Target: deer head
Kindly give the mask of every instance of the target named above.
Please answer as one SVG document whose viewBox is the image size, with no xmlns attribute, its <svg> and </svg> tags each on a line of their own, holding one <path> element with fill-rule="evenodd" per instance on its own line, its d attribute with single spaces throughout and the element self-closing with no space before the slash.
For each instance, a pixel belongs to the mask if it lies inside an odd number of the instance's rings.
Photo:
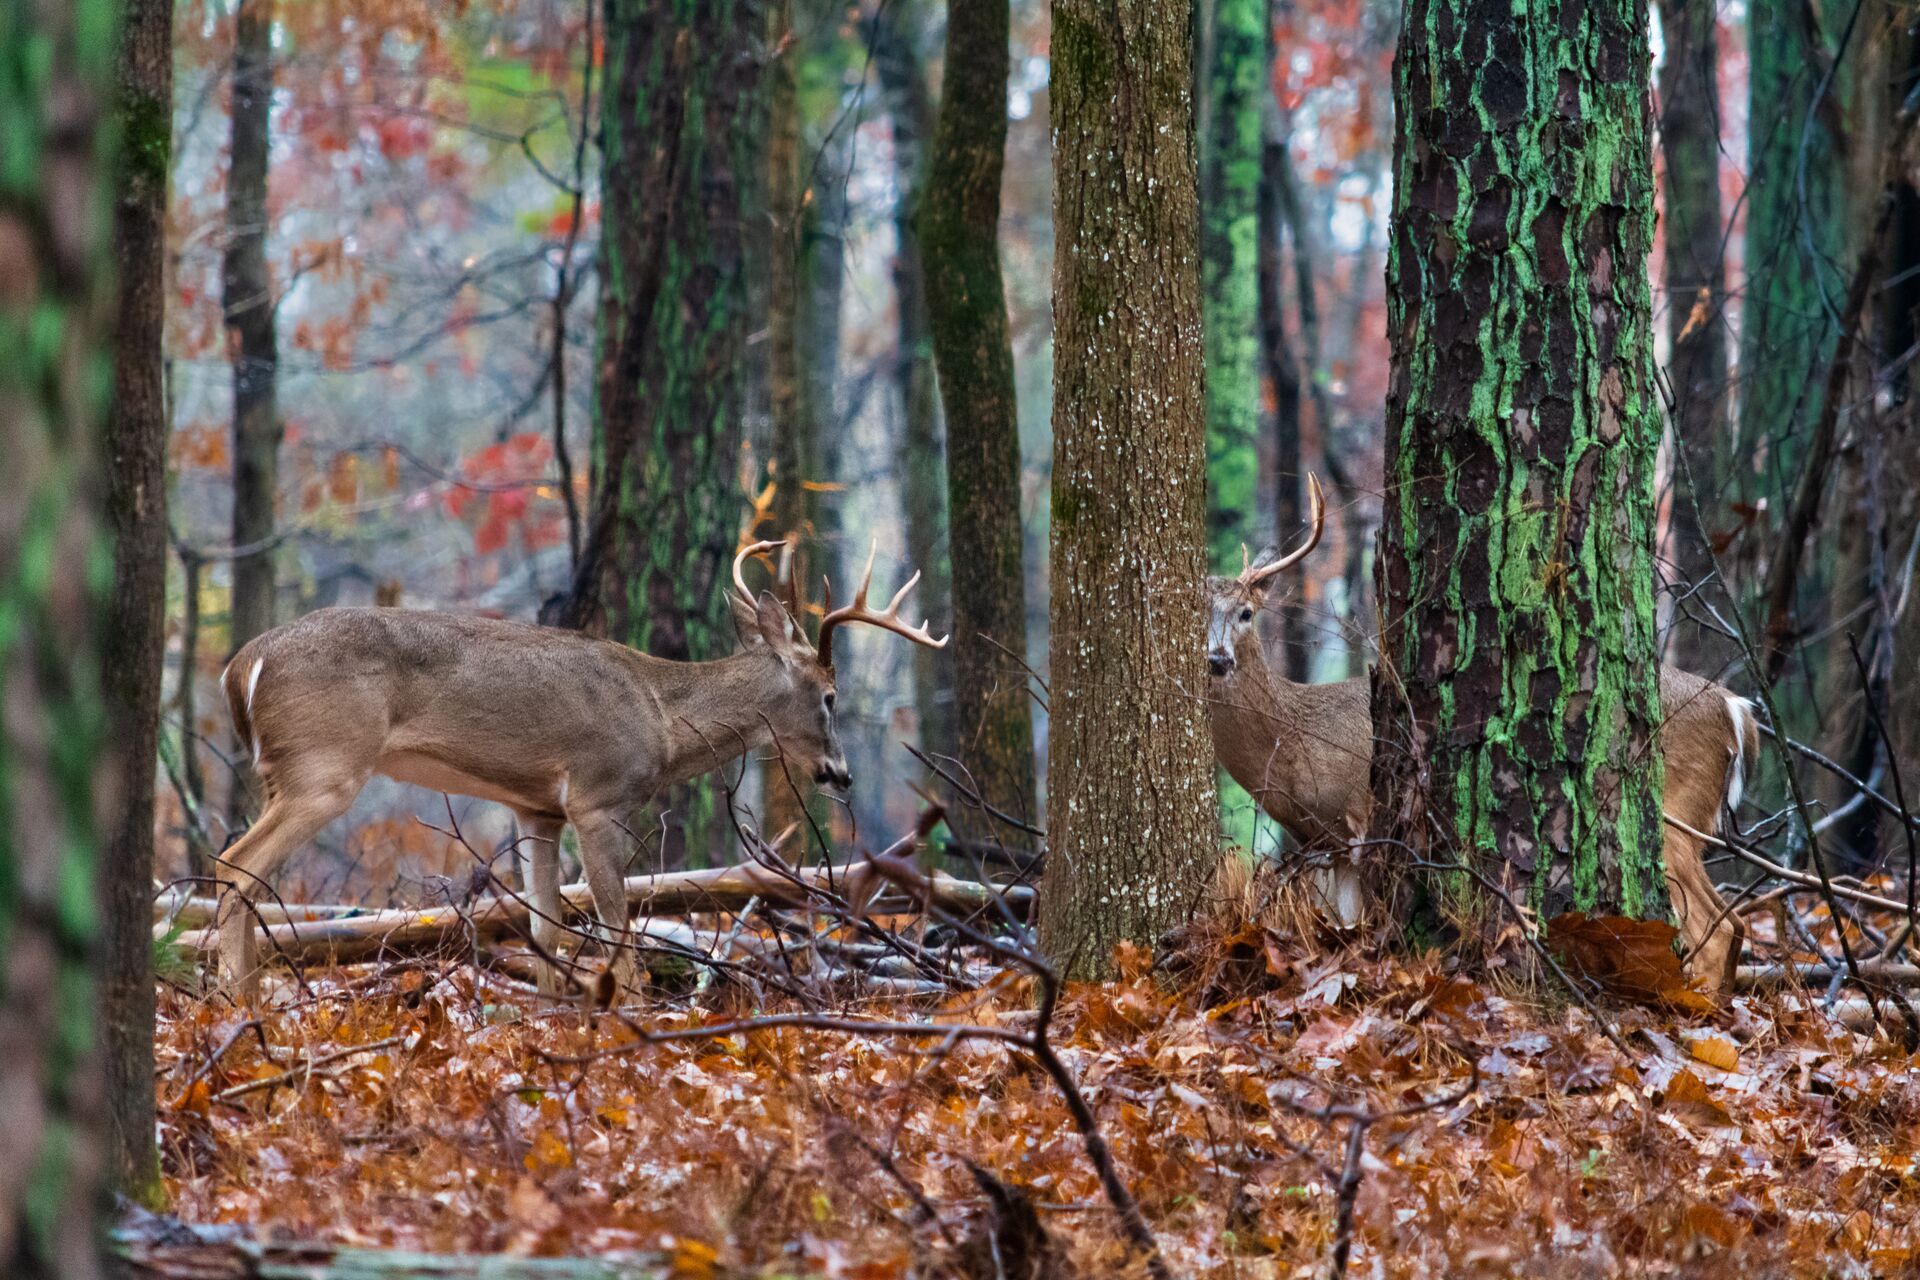
<svg viewBox="0 0 1920 1280">
<path fill-rule="evenodd" d="M 730 604 L 744 650 L 762 651 L 775 661 L 778 674 L 763 706 L 780 750 L 789 758 L 810 763 L 815 782 L 849 788 L 852 782 L 837 735 L 835 715 L 837 677 L 831 654 L 835 629 L 847 623 L 864 623 L 888 630 L 933 649 L 945 648 L 949 637 L 933 638 L 926 624 L 913 628 L 900 618 L 899 607 L 920 578 L 918 571 L 897 591 L 885 609 L 876 612 L 866 604 L 878 542 L 872 546 L 859 587 L 850 605 L 833 608 L 829 583 L 817 644 L 808 643 L 801 620 L 805 611 L 791 573 L 793 546 L 791 539 L 783 542 L 756 542 L 743 545 L 735 556 Z M 743 567 L 747 559 L 781 549 L 782 570 L 775 578 L 788 584 L 790 600 L 784 603 L 769 592 L 752 593 L 744 582 Z"/>
<path fill-rule="evenodd" d="M 1242 545 L 1243 569 L 1236 577 L 1215 576 L 1209 579 L 1210 609 L 1208 631 L 1208 663 L 1210 675 L 1221 679 L 1234 673 L 1241 653 L 1258 654 L 1257 615 L 1266 607 L 1269 591 L 1280 573 L 1304 559 L 1318 545 L 1324 525 L 1324 495 L 1316 475 L 1308 474 L 1310 532 L 1303 544 L 1284 556 L 1265 553 L 1253 560 Z M 1252 647 L 1242 650 L 1242 642 L 1247 641 Z"/>
</svg>

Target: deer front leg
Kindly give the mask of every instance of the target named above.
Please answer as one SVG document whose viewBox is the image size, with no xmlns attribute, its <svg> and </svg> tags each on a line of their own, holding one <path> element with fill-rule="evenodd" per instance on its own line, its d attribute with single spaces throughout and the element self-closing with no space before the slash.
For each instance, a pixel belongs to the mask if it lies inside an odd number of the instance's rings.
<svg viewBox="0 0 1920 1280">
<path fill-rule="evenodd" d="M 625 942 L 628 917 L 623 874 L 629 837 L 613 814 L 605 811 L 570 815 L 580 841 L 580 855 L 602 937 L 610 951 L 613 975 L 622 993 L 638 988 L 638 972 L 634 949 Z"/>
<path fill-rule="evenodd" d="M 559 890 L 559 841 L 565 826 L 565 818 L 543 815 L 522 815 L 529 832 L 522 842 L 522 888 L 532 907 L 531 932 L 537 947 L 548 957 L 538 967 L 538 987 L 543 1000 L 556 1000 L 563 991 L 562 973 L 558 967 L 561 943 L 566 934 L 562 923 L 564 909 Z"/>
</svg>

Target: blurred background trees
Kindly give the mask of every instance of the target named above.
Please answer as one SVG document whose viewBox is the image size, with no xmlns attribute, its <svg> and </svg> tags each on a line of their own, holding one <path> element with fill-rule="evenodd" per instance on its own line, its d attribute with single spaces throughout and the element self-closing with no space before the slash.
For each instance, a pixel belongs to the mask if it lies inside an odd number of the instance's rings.
<svg viewBox="0 0 1920 1280">
<path fill-rule="evenodd" d="M 817 601 L 823 575 L 841 592 L 876 537 L 882 585 L 921 567 L 920 608 L 957 635 L 947 663 L 858 632 L 848 635 L 841 717 L 857 786 L 850 805 L 823 807 L 841 840 L 904 827 L 917 801 L 907 782 L 948 790 L 896 744 L 923 746 L 1027 828 L 1042 827 L 1050 740 L 1048 675 L 1053 466 L 1051 16 L 1045 3 L 758 4 L 686 18 L 725 27 L 685 62 L 633 62 L 665 11 L 639 0 L 331 0 L 269 9 L 263 0 L 178 0 L 165 351 L 175 552 L 168 605 L 166 754 L 158 818 L 162 875 L 186 869 L 189 842 L 219 849 L 239 773 L 211 680 L 260 613 L 254 568 L 272 567 L 270 615 L 377 600 L 532 618 L 556 596 L 598 604 L 585 619 L 696 657 L 732 641 L 708 610 L 714 577 L 762 496 L 758 533 L 801 531 L 798 583 Z M 1920 485 L 1909 383 L 1917 270 L 1910 163 L 1889 164 L 1914 79 L 1913 4 L 1871 0 L 1855 12 L 1673 1 L 1653 14 L 1655 362 L 1671 429 L 1663 446 L 1656 546 L 1665 571 L 1658 615 L 1666 656 L 1750 691 L 1739 644 L 1719 633 L 1736 606 L 1763 631 L 1769 598 L 1785 600 L 1777 652 L 1791 732 L 1869 777 L 1916 767 L 1914 555 Z M 1193 52 L 1211 555 L 1215 569 L 1300 528 L 1304 471 L 1329 479 L 1327 540 L 1271 623 L 1291 675 L 1324 680 L 1364 671 L 1377 628 L 1371 591 L 1388 387 L 1384 284 L 1392 174 L 1391 57 L 1402 14 L 1393 0 L 1203 0 Z M 444 814 L 440 800 L 380 783 L 291 870 L 287 895 L 433 898 L 470 874 L 457 847 L 411 819 Z M 1897 202 L 1860 316 L 1843 314 L 1888 180 Z M 652 113 L 656 75 L 681 75 L 707 109 L 697 131 Z M 246 517 L 265 432 L 281 432 L 268 524 Z M 1226 795 L 1221 816 L 1231 839 L 1270 848 L 1276 837 L 1244 797 Z M 1858 858 L 1878 857 L 1893 829 L 1858 808 L 1843 842 Z M 456 801 L 476 845 L 510 839 L 504 815 Z M 248 288 L 227 269 L 256 229 L 264 279 Z M 1858 353 L 1830 393 L 1831 356 L 1850 323 Z M 1032 847 L 1033 831 L 987 823 L 966 835 Z M 1819 500 L 1800 529 L 1789 517 L 1810 468 Z M 1889 717 L 1893 751 L 1864 729 L 1868 699 Z M 253 413 L 265 369 L 274 371 L 270 427 Z M 261 214 L 247 216 L 252 154 L 260 157 Z M 756 770 L 743 798 L 777 816 Z M 272 76 L 264 110 L 247 81 Z M 1873 679 L 1854 671 L 1851 633 Z"/>
</svg>

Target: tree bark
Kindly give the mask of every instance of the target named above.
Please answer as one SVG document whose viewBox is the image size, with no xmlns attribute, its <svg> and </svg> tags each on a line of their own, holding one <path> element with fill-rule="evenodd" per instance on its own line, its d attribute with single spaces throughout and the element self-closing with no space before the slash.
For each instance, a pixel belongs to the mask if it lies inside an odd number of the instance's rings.
<svg viewBox="0 0 1920 1280">
<path fill-rule="evenodd" d="M 1203 310 L 1206 342 L 1207 520 L 1211 558 L 1217 568 L 1238 564 L 1238 549 L 1257 540 L 1259 380 L 1258 267 L 1262 162 L 1262 100 L 1271 95 L 1268 0 L 1214 0 L 1204 91 L 1209 100 L 1201 156 Z"/>
<path fill-rule="evenodd" d="M 1052 643 L 1048 855 L 1039 911 L 1042 943 L 1073 973 L 1104 974 L 1114 943 L 1150 943 L 1186 914 L 1214 865 L 1217 835 L 1212 753 L 1204 708 L 1205 459 L 1204 374 L 1190 40 L 1186 11 L 1147 0 L 1054 0 L 1051 93 L 1055 175 L 1055 456 L 1052 499 Z"/>
<path fill-rule="evenodd" d="M 96 1230 L 105 1207 L 107 1100 L 103 1095 L 95 985 L 98 840 L 103 814 L 105 719 L 97 682 L 96 607 L 108 585 L 94 558 L 101 493 L 96 457 L 109 401 L 104 369 L 113 330 L 112 249 L 107 236 L 113 155 L 100 146 L 112 101 L 118 6 L 109 0 L 9 8 L 0 21 L 0 119 L 7 121 L 6 162 L 0 176 L 0 435 L 8 444 L 0 474 L 0 731 L 0 1098 L 5 1098 L 6 1160 L 0 1163 L 0 1275 L 87 1280 L 103 1273 Z"/>
<path fill-rule="evenodd" d="M 924 279 L 924 262 L 916 218 L 934 126 L 933 106 L 910 23 L 913 11 L 895 3 L 879 14 L 874 59 L 891 123 L 897 196 L 893 216 L 897 244 L 892 273 L 897 313 L 897 340 L 892 376 L 901 413 L 898 458 L 908 562 L 923 575 L 917 598 L 937 633 L 949 633 L 951 578 L 948 558 L 947 469 Z M 912 651 L 914 694 L 922 749 L 944 754 L 954 753 L 952 667 L 944 653 L 917 646 Z"/>
<path fill-rule="evenodd" d="M 1287 201 L 1283 190 L 1290 177 L 1287 130 L 1277 102 L 1269 91 L 1263 106 L 1263 127 L 1257 213 L 1259 228 L 1257 263 L 1261 355 L 1273 395 L 1272 474 L 1275 535 L 1285 537 L 1303 521 L 1302 411 L 1303 389 L 1301 362 L 1285 329 L 1283 242 L 1288 232 Z M 1298 601 L 1288 598 L 1268 607 L 1279 607 L 1284 675 L 1295 682 L 1306 682 L 1311 658 L 1303 613 Z M 1303 316 L 1311 312 L 1312 299 L 1301 297 Z M 1271 65 L 1271 15 L 1268 21 L 1268 60 Z M 1303 253 L 1296 241 L 1295 257 Z"/>
<path fill-rule="evenodd" d="M 284 429 L 277 410 L 276 300 L 267 262 L 270 121 L 273 75 L 271 43 L 274 0 L 236 0 L 226 247 L 223 262 L 223 305 L 233 382 L 233 500 L 231 535 L 234 548 L 259 548 L 251 554 L 234 556 L 229 654 L 274 625 L 275 572 L 272 548 L 259 546 L 273 536 L 276 520 L 277 462 Z"/>
<path fill-rule="evenodd" d="M 1647 110 L 1649 49 L 1645 0 L 1554 3 L 1519 14 L 1472 0 L 1413 0 L 1402 30 L 1393 84 L 1398 118 L 1388 304 L 1392 365 L 1387 410 L 1387 490 L 1378 561 L 1382 659 L 1373 677 L 1375 836 L 1409 858 L 1469 866 L 1537 910 L 1665 917 L 1654 570 L 1654 472 L 1662 421 L 1652 381 L 1651 308 L 1646 266 L 1654 219 Z M 1493 942 L 1512 922 L 1465 870 L 1431 880 L 1430 918 Z"/>
<path fill-rule="evenodd" d="M 154 1133 L 153 1054 L 154 998 L 149 931 L 154 850 L 154 796 L 164 648 L 167 544 L 166 447 L 169 426 L 162 346 L 165 315 L 166 219 L 172 128 L 172 0 L 128 0 L 121 37 L 117 107 L 123 147 L 113 227 L 120 296 L 114 344 L 114 393 L 105 429 L 106 517 L 114 542 L 115 572 L 102 638 L 103 685 L 122 764 L 101 874 L 104 926 L 102 1011 L 105 1018 L 111 1152 L 117 1186 L 131 1198 L 152 1205 L 162 1197 Z"/>
<path fill-rule="evenodd" d="M 605 15 L 607 81 L 603 90 L 603 221 L 598 375 L 593 432 L 594 512 L 562 620 L 663 658 L 698 661 L 724 655 L 734 644 L 723 592 L 743 512 L 737 473 L 748 307 L 746 222 L 765 155 L 760 45 L 765 25 L 759 0 L 607 0 Z M 699 854 L 718 838 L 711 787 L 695 785 L 667 802 L 672 840 Z"/>
<path fill-rule="evenodd" d="M 949 10 L 942 96 L 918 222 L 931 335 L 946 423 L 953 618 L 954 722 L 960 753 L 987 803 L 1028 822 L 1037 814 L 1033 728 L 1025 673 L 1014 660 L 1027 652 L 1021 518 L 1020 455 L 1013 360 L 998 245 L 998 224 L 1006 135 L 1009 20 L 1007 0 L 953 0 Z M 999 834 L 979 811 L 958 802 L 949 808 L 949 822 L 962 838 L 989 839 Z"/>
<path fill-rule="evenodd" d="M 1665 49 L 1659 82 L 1660 122 L 1665 203 L 1664 264 L 1675 464 L 1671 492 L 1671 589 L 1677 602 L 1672 623 L 1674 660 L 1684 669 L 1715 678 L 1737 653 L 1711 626 L 1698 623 L 1703 607 L 1680 599 L 1700 588 L 1703 602 L 1720 607 L 1727 599 L 1723 584 L 1710 587 L 1716 560 L 1708 538 L 1714 521 L 1722 516 L 1721 481 L 1730 464 L 1727 407 L 1727 336 L 1723 220 L 1719 182 L 1720 123 L 1715 7 L 1710 0 L 1660 0 Z"/>
</svg>

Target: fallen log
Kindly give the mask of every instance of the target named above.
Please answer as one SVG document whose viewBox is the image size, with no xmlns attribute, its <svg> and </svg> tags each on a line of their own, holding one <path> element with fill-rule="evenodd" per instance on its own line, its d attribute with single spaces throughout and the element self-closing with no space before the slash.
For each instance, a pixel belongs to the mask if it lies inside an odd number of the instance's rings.
<svg viewBox="0 0 1920 1280">
<path fill-rule="evenodd" d="M 1762 989 L 1778 986 L 1825 986 L 1833 981 L 1836 971 L 1832 965 L 1817 963 L 1742 965 L 1736 972 L 1735 989 L 1744 990 Z M 1861 975 L 1868 980 L 1883 982 L 1892 986 L 1920 986 L 1920 966 L 1867 960 L 1859 964 Z M 1852 976 L 1843 968 L 1838 971 L 1845 976 Z"/>
<path fill-rule="evenodd" d="M 358 915 L 312 920 L 278 919 L 262 907 L 270 928 L 256 931 L 263 956 L 281 954 L 303 963 L 355 963 L 383 955 L 406 955 L 439 950 L 451 941 L 494 940 L 527 932 L 531 910 L 522 897 L 490 895 L 464 907 L 372 911 Z M 856 863 L 781 871 L 755 864 L 629 878 L 625 883 L 630 914 L 644 917 L 740 910 L 757 901 L 765 905 L 806 906 L 831 893 L 870 913 L 918 910 L 922 905 L 884 887 L 867 863 Z M 1028 914 L 1034 891 L 1024 885 L 1002 889 L 933 872 L 928 877 L 932 906 L 956 915 L 992 911 L 1000 901 L 1018 918 Z M 210 927 L 184 932 L 173 945 L 207 956 L 217 950 L 217 937 Z M 571 915 L 584 915 L 592 903 L 586 884 L 563 886 L 562 898 Z M 649 921 L 632 929 L 674 949 L 685 949 L 679 932 L 661 929 L 662 921 Z"/>
</svg>

